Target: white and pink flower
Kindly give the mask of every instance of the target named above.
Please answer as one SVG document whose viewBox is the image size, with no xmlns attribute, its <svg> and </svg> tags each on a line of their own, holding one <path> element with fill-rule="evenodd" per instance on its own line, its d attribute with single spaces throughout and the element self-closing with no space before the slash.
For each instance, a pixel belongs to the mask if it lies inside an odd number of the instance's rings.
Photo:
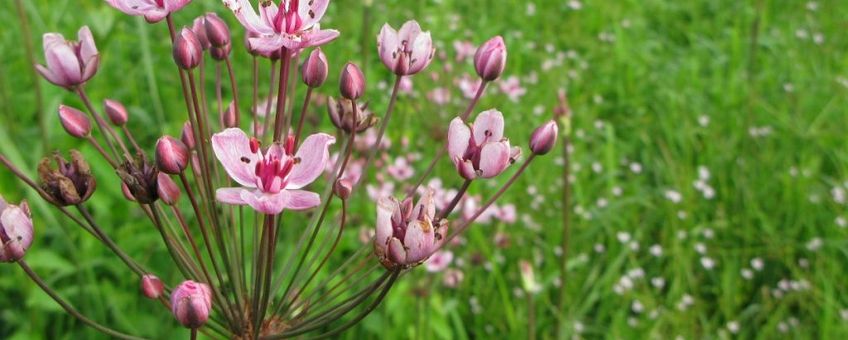
<svg viewBox="0 0 848 340">
<path fill-rule="evenodd" d="M 272 53 L 284 47 L 290 51 L 295 52 L 308 47 L 320 46 L 333 40 L 339 36 L 339 32 L 335 30 L 321 30 L 319 23 L 329 5 L 329 0 L 281 0 L 279 6 L 272 1 L 260 1 L 258 12 L 254 10 L 248 0 L 223 0 L 224 4 L 234 13 L 236 17 L 252 36 L 248 40 L 249 48 L 260 53 Z"/>
</svg>

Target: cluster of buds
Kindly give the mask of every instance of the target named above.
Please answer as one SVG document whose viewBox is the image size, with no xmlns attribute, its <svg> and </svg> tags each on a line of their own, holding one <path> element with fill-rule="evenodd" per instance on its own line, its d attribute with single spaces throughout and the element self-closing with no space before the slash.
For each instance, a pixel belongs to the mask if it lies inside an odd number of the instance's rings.
<svg viewBox="0 0 848 340">
<path fill-rule="evenodd" d="M 35 183 L 0 154 L 0 161 L 45 199 L 102 242 L 138 276 L 143 297 L 162 300 L 181 326 L 223 338 L 293 337 L 330 327 L 354 307 L 372 300 L 362 313 L 373 311 L 399 276 L 430 259 L 477 220 L 520 176 L 535 156 L 547 154 L 555 145 L 558 129 L 553 120 L 537 128 L 529 142 L 530 155 L 503 185 L 474 213 L 452 224 L 450 217 L 474 181 L 498 178 L 519 160 L 522 151 L 505 137 L 504 115 L 496 109 L 485 110 L 469 121 L 487 83 L 501 78 L 507 63 L 505 42 L 499 35 L 481 44 L 474 56 L 474 67 L 482 85 L 463 113 L 444 126 L 449 139 L 403 199 L 383 194 L 373 200 L 359 197 L 355 186 L 371 180 L 368 170 L 377 163 L 375 152 L 381 147 L 403 80 L 425 71 L 436 53 L 430 33 L 411 20 L 396 30 L 387 24 L 382 27 L 376 44 L 380 60 L 396 79 L 385 113 L 379 117 L 366 98 L 367 80 L 360 67 L 350 62 L 340 68 L 338 96 L 327 98 L 327 111 L 336 133 L 303 133 L 314 90 L 325 84 L 332 65 L 319 47 L 337 38 L 340 33 L 318 25 L 330 1 L 262 0 L 257 12 L 247 0 L 223 0 L 245 29 L 245 48 L 253 57 L 254 83 L 264 58 L 270 61 L 272 82 L 265 110 L 252 110 L 252 134 L 242 129 L 236 70 L 232 63 L 233 41 L 229 26 L 213 12 L 196 18 L 190 26 L 178 29 L 170 15 L 188 5 L 191 0 L 106 0 L 109 5 L 129 15 L 142 16 L 151 23 L 167 20 L 172 42 L 172 57 L 180 77 L 189 120 L 182 125 L 180 138 L 164 135 L 156 141 L 151 157 L 144 151 L 150 144 L 137 142 L 128 126 L 129 112 L 118 100 L 104 99 L 100 113 L 81 85 L 96 74 L 99 58 L 92 34 L 85 26 L 79 31 L 79 42 L 68 42 L 55 32 L 43 36 L 47 66 L 36 67 L 46 80 L 76 93 L 85 105 L 85 111 L 61 104 L 58 111 L 61 124 L 67 133 L 86 142 L 103 157 L 121 181 L 124 196 L 137 204 L 160 234 L 165 248 L 183 277 L 173 289 L 120 248 L 97 223 L 85 206 L 97 186 L 91 170 L 80 153 L 72 149 L 69 162 L 57 153 L 38 164 L 39 183 Z M 354 296 L 314 297 L 327 290 L 332 279 L 316 280 L 329 263 L 349 219 L 348 202 L 357 198 L 376 205 L 373 253 L 361 252 L 333 269 L 347 274 L 341 284 Z M 32 222 L 27 204 L 9 205 L 0 198 L 0 262 L 16 262 L 38 283 L 44 282 L 22 260 L 32 241 Z M 424 188 L 416 205 L 412 197 L 446 153 L 464 184 L 449 203 L 437 209 L 435 188 Z M 286 229 L 300 230 L 309 243 L 299 244 L 284 273 L 275 273 L 278 236 L 286 212 Z M 207 56 L 216 61 L 215 98 L 218 113 L 209 109 L 204 76 Z M 288 88 L 298 72 L 307 92 L 299 116 L 294 111 L 295 89 Z M 114 337 L 128 336 L 80 316 L 84 322 Z M 348 322 L 316 336 L 331 337 L 351 326 Z M 223 92 L 221 65 L 226 66 L 231 88 Z M 313 188 L 325 172 L 331 172 L 324 191 Z M 297 212 L 316 208 L 311 224 Z M 73 310 L 45 285 L 39 285 L 69 311 Z M 253 108 L 257 107 L 259 90 L 253 85 Z M 378 277 L 363 267 L 370 265 L 384 273 Z M 365 132 L 376 132 L 376 137 L 356 139 Z M 331 209 L 333 199 L 341 203 L 340 211 Z M 191 219 L 182 215 L 188 206 L 194 213 Z M 82 218 L 77 218 L 65 206 L 73 206 Z M 331 150 L 339 145 L 338 156 L 333 160 Z M 338 228 L 322 227 L 337 220 Z M 233 97 L 225 106 L 224 92 Z M 326 316 L 325 310 L 345 310 Z M 356 142 L 368 144 L 359 150 Z"/>
</svg>

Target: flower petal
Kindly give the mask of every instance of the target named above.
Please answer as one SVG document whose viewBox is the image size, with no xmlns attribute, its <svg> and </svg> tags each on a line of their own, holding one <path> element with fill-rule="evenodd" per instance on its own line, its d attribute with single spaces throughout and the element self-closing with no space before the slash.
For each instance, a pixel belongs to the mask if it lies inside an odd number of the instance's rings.
<svg viewBox="0 0 848 340">
<path fill-rule="evenodd" d="M 72 47 L 65 43 L 55 43 L 50 46 L 45 52 L 47 67 L 64 83 L 71 85 L 75 85 L 80 82 L 82 75 L 82 71 L 80 68 L 80 63 Z"/>
<path fill-rule="evenodd" d="M 340 33 L 336 30 L 328 29 L 326 30 L 320 30 L 308 32 L 303 34 L 303 38 L 304 42 L 302 48 L 310 47 L 319 46 L 323 45 L 337 38 Z"/>
<path fill-rule="evenodd" d="M 95 44 L 94 39 L 90 30 L 88 26 L 83 26 L 78 32 L 78 37 L 80 45 L 80 60 L 84 61 L 88 61 L 94 56 L 98 55 L 98 51 Z"/>
<path fill-rule="evenodd" d="M 221 188 L 216 190 L 216 199 L 220 202 L 227 204 L 239 205 L 243 205 L 247 204 L 241 197 L 242 192 L 249 190 L 239 187 L 235 188 Z"/>
<path fill-rule="evenodd" d="M 320 21 L 325 13 L 329 3 L 329 0 L 312 0 L 310 1 L 300 1 L 298 9 L 298 14 L 302 21 L 301 27 L 306 28 L 310 28 L 314 24 Z"/>
<path fill-rule="evenodd" d="M 285 194 L 285 190 L 275 194 L 265 193 L 259 190 L 250 191 L 248 190 L 243 190 L 240 195 L 243 200 L 254 209 L 263 213 L 272 215 L 279 214 L 287 205 L 289 196 Z"/>
<path fill-rule="evenodd" d="M 503 138 L 504 124 L 503 114 L 499 111 L 492 109 L 480 113 L 477 117 L 472 127 L 476 145 L 482 145 L 487 142 L 498 142 Z"/>
<path fill-rule="evenodd" d="M 412 44 L 417 36 L 421 33 L 421 29 L 419 24 L 415 20 L 411 20 L 404 23 L 400 29 L 398 33 L 399 42 L 401 43 L 405 42 L 409 44 Z"/>
<path fill-rule="evenodd" d="M 396 66 L 398 58 L 397 52 L 399 44 L 399 40 L 397 32 L 392 27 L 387 24 L 384 24 L 378 36 L 378 52 L 381 60 L 388 69 L 394 70 Z"/>
<path fill-rule="evenodd" d="M 452 160 L 456 161 L 457 158 L 462 159 L 466 152 L 470 143 L 471 131 L 467 125 L 463 122 L 461 118 L 457 117 L 451 121 L 448 133 L 448 152 Z"/>
<path fill-rule="evenodd" d="M 40 65 L 35 65 L 37 72 L 41 75 L 47 80 L 55 85 L 64 87 L 68 85 L 64 80 L 64 79 L 58 76 L 46 67 L 39 64 Z"/>
<path fill-rule="evenodd" d="M 510 163 L 510 147 L 508 142 L 504 141 L 505 142 L 490 142 L 483 145 L 481 149 L 479 170 L 481 170 L 481 177 L 485 178 L 489 178 L 499 175 Z"/>
<path fill-rule="evenodd" d="M 254 171 L 256 164 L 259 159 L 259 153 L 254 153 L 250 151 L 249 139 L 243 131 L 237 128 L 230 128 L 211 136 L 213 151 L 229 175 L 240 184 L 246 187 L 256 187 L 256 177 Z"/>
<path fill-rule="evenodd" d="M 247 0 L 223 0 L 224 4 L 233 12 L 238 20 L 248 31 L 264 35 L 270 35 L 276 33 L 272 27 L 265 20 L 261 20 L 260 16 L 256 12 L 251 6 L 250 2 Z"/>
<path fill-rule="evenodd" d="M 389 259 L 393 262 L 399 264 L 407 264 L 407 252 L 402 243 L 398 238 L 392 237 L 388 243 L 388 251 Z"/>
<path fill-rule="evenodd" d="M 285 189 L 298 189 L 307 185 L 316 179 L 323 171 L 329 159 L 329 145 L 335 144 L 335 138 L 325 133 L 317 133 L 306 138 L 298 150 L 295 156 L 296 163 L 287 179 L 288 183 Z"/>
<path fill-rule="evenodd" d="M 425 32 L 418 35 L 412 45 L 412 50 L 409 73 L 411 74 L 420 72 L 422 70 L 431 62 L 434 51 L 432 45 L 432 40 L 429 32 Z"/>
<path fill-rule="evenodd" d="M 316 206 L 320 205 L 321 201 L 320 196 L 316 193 L 308 191 L 302 190 L 284 190 L 281 192 L 288 196 L 286 200 L 287 202 L 285 206 L 286 209 L 299 210 L 304 210 L 312 208 Z"/>
<path fill-rule="evenodd" d="M 375 242 L 377 246 L 385 247 L 389 241 L 389 238 L 393 235 L 392 220 L 392 216 L 399 207 L 397 200 L 392 196 L 380 198 L 377 203 L 377 212 L 376 229 Z"/>
<path fill-rule="evenodd" d="M 177 11 L 181 9 L 187 5 L 192 1 L 190 0 L 165 0 L 164 2 L 165 8 L 169 13 Z"/>
<path fill-rule="evenodd" d="M 278 35 L 261 35 L 263 36 L 249 38 L 248 43 L 251 49 L 263 54 L 268 54 L 273 53 L 279 50 L 283 47 L 286 42 L 282 36 Z"/>
<path fill-rule="evenodd" d="M 432 226 L 426 221 L 413 220 L 408 226 L 404 240 L 404 245 L 407 249 L 407 263 L 414 263 L 419 262 L 427 258 L 433 250 L 433 245 L 435 240 Z"/>
</svg>

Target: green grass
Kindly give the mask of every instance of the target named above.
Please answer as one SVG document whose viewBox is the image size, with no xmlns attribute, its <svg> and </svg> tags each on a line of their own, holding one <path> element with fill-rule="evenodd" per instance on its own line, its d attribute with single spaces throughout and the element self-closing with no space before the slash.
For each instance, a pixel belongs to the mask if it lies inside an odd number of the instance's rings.
<svg viewBox="0 0 848 340">
<path fill-rule="evenodd" d="M 504 35 L 510 54 L 505 76 L 518 76 L 529 92 L 515 103 L 492 87 L 476 110 L 496 107 L 504 112 L 511 142 L 524 147 L 531 130 L 549 116 L 559 88 L 567 88 L 574 115 L 574 212 L 566 311 L 556 311 L 559 270 L 561 162 L 556 155 L 539 159 L 502 201 L 517 205 L 520 222 L 509 225 L 496 223 L 471 227 L 464 244 L 453 247 L 466 278 L 457 289 L 443 287 L 441 274 L 430 274 L 421 268 L 404 277 L 375 312 L 347 334 L 346 338 L 526 338 L 529 326 L 527 294 L 522 291 L 517 261 L 531 260 L 543 290 L 533 297 L 539 338 L 553 338 L 557 314 L 565 317 L 568 334 L 591 338 L 843 338 L 848 336 L 846 291 L 846 230 L 835 221 L 848 217 L 845 203 L 837 202 L 830 191 L 848 186 L 846 35 L 848 5 L 838 0 L 817 1 L 818 10 L 808 10 L 804 1 L 583 1 L 582 10 L 571 10 L 563 0 L 536 0 L 534 16 L 522 1 L 377 1 L 365 26 L 359 1 L 332 1 L 324 27 L 340 29 L 343 37 L 326 47 L 332 77 L 319 92 L 335 96 L 338 71 L 346 60 L 365 64 L 371 108 L 383 113 L 389 95 L 378 84 L 392 81 L 376 57 L 375 36 L 384 21 L 396 26 L 408 19 L 417 19 L 452 61 L 455 39 L 479 43 L 496 34 Z M 164 25 L 150 25 L 112 10 L 101 1 L 23 0 L 34 37 L 23 37 L 13 1 L 0 2 L 0 18 L 5 24 L 0 40 L 0 151 L 31 173 L 44 150 L 79 148 L 94 161 L 94 150 L 65 135 L 54 112 L 59 103 L 82 107 L 75 97 L 40 80 L 48 138 L 40 137 L 33 83 L 23 48 L 24 39 L 33 39 L 37 62 L 43 62 L 40 34 L 58 31 L 71 38 L 84 23 L 91 27 L 103 58 L 100 70 L 88 87 L 93 99 L 118 98 L 131 109 L 130 127 L 149 151 L 160 134 L 179 134 L 185 114 Z M 131 333 L 163 339 L 179 329 L 169 314 L 139 295 L 135 279 L 109 251 L 58 214 L 5 171 L 0 171 L 0 193 L 13 202 L 25 197 L 33 203 L 37 237 L 26 260 L 65 297 L 92 318 Z M 0 339 L 102 337 L 66 315 L 12 264 L 0 266 Z M 454 73 L 442 71 L 446 61 L 438 60 L 415 79 L 415 94 L 402 95 L 389 132 L 396 146 L 401 136 L 411 139 L 410 150 L 431 158 L 451 117 L 461 111 L 465 102 L 457 90 L 452 103 L 439 108 L 424 95 L 438 85 L 456 89 L 451 81 L 462 73 L 474 74 L 471 65 L 453 63 Z M 156 232 L 122 198 L 118 181 L 104 162 L 93 161 L 99 183 L 91 208 L 114 240 L 169 282 L 179 279 Z M 182 25 L 204 11 L 214 10 L 231 24 L 242 101 L 249 102 L 250 62 L 241 49 L 243 31 L 217 0 L 197 0 L 175 18 Z M 344 239 L 346 250 L 357 246 L 357 229 L 369 227 L 374 215 L 373 201 L 362 199 L 352 205 L 355 223 Z M 715 197 L 707 200 L 694 186 L 700 166 L 708 168 Z M 446 186 L 457 187 L 462 183 L 445 160 L 436 173 Z M 623 277 L 639 267 L 645 274 L 619 295 L 615 290 Z M 498 178 L 471 190 L 487 198 L 506 178 Z M 775 294 L 781 280 L 807 283 L 809 288 Z M 748 280 L 741 273 L 755 257 L 766 264 Z M 496 230 L 510 235 L 511 246 L 500 249 L 492 242 Z M 628 233 L 638 250 L 618 240 L 618 233 Z M 323 110 L 315 110 L 325 132 L 330 130 Z M 665 198 L 667 189 L 680 193 L 679 204 Z M 654 244 L 662 245 L 663 255 L 655 258 L 648 250 Z M 704 256 L 716 261 L 712 271 L 701 265 Z M 651 286 L 652 277 L 666 280 L 662 289 Z M 686 295 L 694 301 L 686 309 L 677 308 Z M 733 321 L 741 327 L 735 336 L 726 327 Z M 631 308 L 637 299 L 645 309 L 639 314 Z M 814 238 L 822 241 L 817 250 L 807 247 Z M 642 166 L 640 174 L 629 170 L 633 162 Z M 541 68 L 562 55 L 551 69 Z M 426 161 L 413 164 L 422 172 Z M 364 33 L 367 51 L 360 51 Z"/>
</svg>

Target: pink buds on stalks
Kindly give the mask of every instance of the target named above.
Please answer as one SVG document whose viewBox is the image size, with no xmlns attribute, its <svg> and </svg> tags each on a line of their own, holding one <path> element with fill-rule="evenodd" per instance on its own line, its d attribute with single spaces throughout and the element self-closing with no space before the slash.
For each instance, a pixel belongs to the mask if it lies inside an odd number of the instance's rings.
<svg viewBox="0 0 848 340">
<path fill-rule="evenodd" d="M 83 26 L 78 33 L 78 41 L 68 41 L 59 33 L 46 33 L 43 37 L 43 47 L 47 66 L 35 65 L 37 71 L 48 81 L 58 86 L 70 89 L 84 83 L 94 76 L 98 68 L 100 58 L 91 33 L 87 26 Z"/>
<path fill-rule="evenodd" d="M 209 42 L 212 46 L 219 47 L 230 45 L 231 39 L 230 31 L 226 23 L 214 13 L 207 13 L 205 16 L 205 26 L 206 36 Z"/>
<path fill-rule="evenodd" d="M 555 121 L 551 120 L 546 123 L 535 130 L 532 135 L 530 141 L 530 149 L 534 154 L 539 155 L 547 154 L 556 144 L 558 133 L 558 127 Z"/>
<path fill-rule="evenodd" d="M 349 198 L 353 188 L 353 184 L 354 184 L 352 180 L 348 178 L 343 178 L 337 180 L 334 184 L 333 191 L 336 196 L 343 200 L 347 200 Z"/>
<path fill-rule="evenodd" d="M 0 262 L 14 262 L 22 259 L 31 245 L 33 238 L 33 227 L 31 213 L 28 204 L 24 200 L 19 206 L 8 204 L 0 195 Z"/>
<path fill-rule="evenodd" d="M 147 274 L 142 276 L 141 283 L 141 291 L 144 296 L 150 299 L 157 299 L 161 296 L 164 291 L 164 285 L 160 279 L 156 276 L 151 274 Z"/>
<path fill-rule="evenodd" d="M 426 260 L 437 250 L 442 246 L 447 236 L 448 224 L 446 220 L 434 221 L 435 215 L 435 206 L 433 189 L 428 189 L 426 193 L 421 197 L 417 205 L 413 207 L 411 197 L 401 202 L 392 197 L 384 197 L 378 201 L 375 245 L 375 253 L 385 267 L 390 269 L 407 268 L 419 265 Z"/>
<path fill-rule="evenodd" d="M 179 188 L 177 185 L 169 175 L 163 172 L 159 172 L 157 180 L 157 193 L 159 197 L 164 203 L 168 205 L 172 205 L 176 204 L 179 199 L 181 193 Z"/>
<path fill-rule="evenodd" d="M 315 48 L 310 54 L 302 66 L 301 73 L 303 82 L 309 87 L 314 88 L 320 87 L 326 80 L 328 75 L 328 63 L 325 55 L 320 48 Z"/>
<path fill-rule="evenodd" d="M 204 50 L 207 50 L 212 46 L 207 37 L 206 28 L 205 24 L 206 22 L 205 16 L 201 16 L 196 18 L 193 22 L 192 28 L 191 28 L 201 45 Z"/>
<path fill-rule="evenodd" d="M 351 100 L 355 100 L 361 97 L 365 91 L 365 79 L 364 75 L 358 66 L 352 63 L 347 63 L 342 71 L 340 79 L 340 90 L 342 97 Z"/>
<path fill-rule="evenodd" d="M 171 302 L 172 312 L 177 320 L 182 325 L 188 328 L 195 329 L 199 328 L 207 322 L 212 308 L 212 292 L 208 285 L 189 280 L 182 283 L 174 289 L 171 295 Z"/>
<path fill-rule="evenodd" d="M 179 67 L 186 70 L 195 68 L 201 63 L 203 49 L 200 42 L 192 30 L 187 28 L 183 28 L 176 37 L 173 48 L 173 56 L 174 60 Z"/>
<path fill-rule="evenodd" d="M 381 60 L 388 69 L 397 75 L 412 75 L 417 73 L 424 69 L 431 62 L 435 52 L 432 42 L 431 36 L 429 32 L 422 32 L 420 26 L 415 20 L 405 22 L 398 32 L 388 24 L 384 24 L 378 37 L 378 50 Z"/>
<path fill-rule="evenodd" d="M 107 99 L 104 102 L 104 110 L 112 123 L 117 126 L 122 126 L 126 124 L 128 120 L 128 114 L 126 109 L 123 104 L 115 100 Z"/>
<path fill-rule="evenodd" d="M 220 121 L 221 125 L 225 128 L 233 128 L 238 127 L 238 117 L 236 113 L 235 106 L 235 102 L 231 102 L 227 109 L 222 112 L 221 113 Z"/>
<path fill-rule="evenodd" d="M 46 196 L 45 200 L 57 206 L 65 206 L 81 204 L 89 199 L 96 188 L 96 182 L 89 165 L 83 158 L 82 154 L 75 150 L 70 150 L 71 160 L 70 162 L 64 159 L 59 153 L 55 153 L 51 159 L 46 157 L 41 160 L 38 166 L 38 175 L 40 183 L 40 187 Z M 55 169 L 51 164 L 55 162 Z"/>
<path fill-rule="evenodd" d="M 184 124 L 181 135 L 181 140 L 184 144 L 186 146 L 190 149 L 194 149 L 195 145 L 194 132 L 191 123 L 187 121 Z"/>
<path fill-rule="evenodd" d="M 86 114 L 74 108 L 64 105 L 60 105 L 58 111 L 61 124 L 67 133 L 76 138 L 86 138 L 91 133 L 92 125 Z"/>
<path fill-rule="evenodd" d="M 507 57 L 507 52 L 502 36 L 495 36 L 479 47 L 475 53 L 474 60 L 475 69 L 478 75 L 485 81 L 493 81 L 500 77 L 504 70 Z"/>
<path fill-rule="evenodd" d="M 170 136 L 164 136 L 157 141 L 155 155 L 157 167 L 160 171 L 170 174 L 180 174 L 185 170 L 189 163 L 190 152 L 187 147 L 179 140 Z"/>
<path fill-rule="evenodd" d="M 500 174 L 518 157 L 519 149 L 510 147 L 510 143 L 504 136 L 504 122 L 502 113 L 496 110 L 490 110 L 480 113 L 470 127 L 458 117 L 451 122 L 448 134 L 448 152 L 462 178 L 469 180 L 479 177 L 486 178 L 491 178 Z"/>
</svg>

